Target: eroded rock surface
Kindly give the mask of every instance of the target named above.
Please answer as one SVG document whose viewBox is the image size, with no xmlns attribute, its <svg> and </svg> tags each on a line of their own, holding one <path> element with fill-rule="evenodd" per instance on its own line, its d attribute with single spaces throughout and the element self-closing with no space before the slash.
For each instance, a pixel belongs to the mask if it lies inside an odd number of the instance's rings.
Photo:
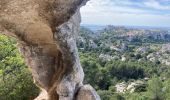
<svg viewBox="0 0 170 100">
<path fill-rule="evenodd" d="M 79 93 L 76 97 L 76 100 L 100 100 L 100 97 L 99 96 L 93 88 L 89 85 L 85 85 L 81 87 L 79 91 Z"/>
<path fill-rule="evenodd" d="M 83 85 L 84 73 L 80 63 L 76 43 L 76 39 L 80 24 L 81 19 L 80 18 L 79 8 L 87 2 L 87 0 L 0 0 L 0 33 L 11 36 L 16 37 L 20 51 L 24 57 L 27 65 L 28 65 L 32 73 L 34 80 L 36 84 L 42 91 L 38 97 L 34 100 L 100 100 L 100 98 L 92 87 L 88 85 L 85 86 Z"/>
</svg>

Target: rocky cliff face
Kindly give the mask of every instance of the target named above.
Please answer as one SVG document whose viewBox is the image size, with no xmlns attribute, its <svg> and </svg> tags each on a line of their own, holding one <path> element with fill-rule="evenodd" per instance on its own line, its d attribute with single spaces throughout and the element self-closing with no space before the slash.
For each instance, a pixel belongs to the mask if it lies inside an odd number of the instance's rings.
<svg viewBox="0 0 170 100">
<path fill-rule="evenodd" d="M 100 98 L 92 87 L 88 85 L 83 85 L 84 74 L 82 68 L 80 64 L 78 53 L 75 39 L 79 30 L 80 18 L 79 8 L 87 2 L 87 0 L 0 0 L 0 33 L 11 36 L 16 37 L 18 41 L 18 46 L 24 58 L 32 73 L 34 80 L 36 84 L 42 91 L 38 97 L 34 100 L 100 100 Z"/>
</svg>

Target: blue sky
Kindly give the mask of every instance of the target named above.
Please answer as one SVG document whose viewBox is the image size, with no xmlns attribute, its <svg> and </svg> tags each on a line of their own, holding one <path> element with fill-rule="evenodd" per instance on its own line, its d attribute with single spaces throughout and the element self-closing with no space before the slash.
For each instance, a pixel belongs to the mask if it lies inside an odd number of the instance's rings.
<svg viewBox="0 0 170 100">
<path fill-rule="evenodd" d="M 122 25 L 141 26 L 153 26 L 170 27 L 170 0 L 90 0 L 87 4 L 87 5 L 81 8 L 82 20 L 82 24 L 86 24 L 105 25 L 111 24 L 116 25 Z"/>
</svg>

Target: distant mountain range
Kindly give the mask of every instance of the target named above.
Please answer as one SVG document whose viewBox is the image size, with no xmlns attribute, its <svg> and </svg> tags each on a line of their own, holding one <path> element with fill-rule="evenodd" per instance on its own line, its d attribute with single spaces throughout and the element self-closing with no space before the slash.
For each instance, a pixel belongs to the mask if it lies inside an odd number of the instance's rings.
<svg viewBox="0 0 170 100">
<path fill-rule="evenodd" d="M 166 30 L 170 31 L 170 27 L 162 27 L 148 26 L 121 26 L 119 27 L 124 27 L 128 29 L 143 29 L 147 30 L 148 28 L 148 30 L 153 29 Z M 81 26 L 85 27 L 93 31 L 94 32 L 99 31 L 97 30 L 102 30 L 109 25 L 95 25 L 85 24 L 81 24 Z M 117 25 L 112 25 L 115 26 Z"/>
<path fill-rule="evenodd" d="M 81 28 L 80 33 L 80 37 L 81 37 L 80 41 L 86 41 L 84 40 L 93 41 L 97 41 L 101 43 L 96 43 L 97 44 L 103 45 L 105 46 L 115 42 L 118 41 L 125 43 L 134 44 L 134 43 L 138 44 L 143 43 L 169 43 L 170 41 L 170 32 L 168 28 L 149 27 L 135 26 L 136 27 L 128 26 L 117 26 L 109 25 L 105 26 L 95 25 L 83 25 Z M 91 44 L 93 44 L 96 42 L 91 42 Z M 94 47 L 96 47 L 95 45 Z"/>
<path fill-rule="evenodd" d="M 85 24 L 81 25 L 81 26 L 89 29 L 93 31 L 96 31 L 104 29 L 106 26 L 102 25 L 90 25 Z"/>
</svg>

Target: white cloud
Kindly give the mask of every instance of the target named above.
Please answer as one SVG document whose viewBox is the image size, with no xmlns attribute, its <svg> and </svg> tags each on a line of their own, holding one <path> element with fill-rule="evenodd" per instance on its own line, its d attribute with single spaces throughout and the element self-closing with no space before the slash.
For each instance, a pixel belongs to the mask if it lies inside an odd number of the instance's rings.
<svg viewBox="0 0 170 100">
<path fill-rule="evenodd" d="M 141 26 L 139 25 L 146 26 L 169 26 L 170 20 L 170 16 L 166 15 L 168 16 L 155 15 L 149 14 L 135 14 L 119 13 L 105 13 L 97 14 L 95 15 L 91 13 L 91 14 L 87 15 L 89 16 L 83 17 L 83 22 L 81 23 L 86 24 L 101 24 L 106 25 L 110 24 L 119 25 L 136 25 Z"/>
<path fill-rule="evenodd" d="M 136 9 L 125 6 L 121 6 L 117 4 L 126 5 L 133 5 L 131 4 L 133 3 L 128 0 L 124 0 L 125 2 L 120 1 L 118 0 L 114 0 L 114 2 L 112 2 L 109 0 L 92 0 L 88 2 L 87 5 L 82 8 L 81 7 L 81 12 L 84 13 L 88 12 L 87 13 L 95 12 L 93 13 L 98 12 L 98 13 L 105 12 L 111 12 L 116 13 L 114 12 L 121 13 L 137 13 L 135 14 L 144 13 L 149 13 L 148 11 L 140 9 Z"/>
<path fill-rule="evenodd" d="M 154 0 L 149 0 L 145 2 L 144 1 L 144 5 L 147 7 L 148 7 L 160 10 L 170 10 L 170 6 L 165 6 L 161 5 L 158 1 Z M 164 0 L 164 2 L 166 2 L 170 1 L 170 0 Z M 163 0 L 162 1 L 163 3 Z"/>
<path fill-rule="evenodd" d="M 163 14 L 165 15 L 156 14 L 152 13 L 155 11 L 152 11 L 144 9 L 136 9 L 132 7 L 126 6 L 122 6 L 125 5 L 134 5 L 132 2 L 132 1 L 127 0 L 123 0 L 127 2 L 122 3 L 118 1 L 119 0 L 113 0 L 116 2 L 111 2 L 111 0 L 91 0 L 91 1 L 87 3 L 87 5 L 82 8 L 81 9 L 82 19 L 82 23 L 85 24 L 106 24 L 125 25 L 134 25 L 153 26 L 170 26 L 170 14 Z M 142 6 L 143 5 L 157 9 L 164 9 L 166 8 L 161 8 L 160 4 L 156 4 L 158 3 L 154 0 L 150 0 L 146 2 L 146 0 L 141 4 L 135 3 L 135 5 Z M 150 6 L 151 4 L 151 2 L 156 2 L 154 5 Z M 118 4 L 119 2 L 120 4 Z"/>
</svg>

